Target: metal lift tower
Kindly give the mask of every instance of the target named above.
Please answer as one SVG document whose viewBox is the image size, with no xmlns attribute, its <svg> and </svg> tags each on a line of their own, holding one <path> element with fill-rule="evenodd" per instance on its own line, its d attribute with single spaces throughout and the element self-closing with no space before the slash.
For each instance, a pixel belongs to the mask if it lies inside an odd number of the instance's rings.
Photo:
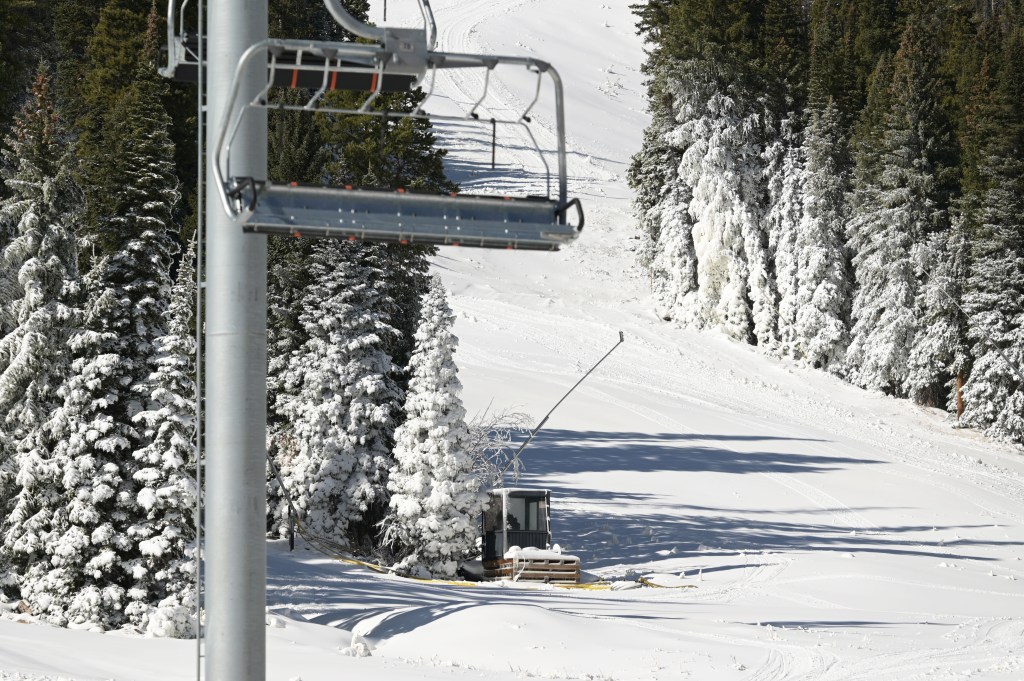
<svg viewBox="0 0 1024 681">
<path fill-rule="evenodd" d="M 569 199 L 562 83 L 557 71 L 547 62 L 531 57 L 434 52 L 437 33 L 429 0 L 419 0 L 423 28 L 373 27 L 352 18 L 340 0 L 323 0 L 327 10 L 344 29 L 367 40 L 352 43 L 267 38 L 268 0 L 210 0 L 204 36 L 201 2 L 197 33 L 186 31 L 186 0 L 168 0 L 167 65 L 159 71 L 169 79 L 206 81 L 206 192 L 205 423 L 206 481 L 205 546 L 206 678 L 215 681 L 264 681 L 265 673 L 266 546 L 265 541 L 266 314 L 266 234 L 490 248 L 556 250 L 576 239 L 585 221 L 580 199 Z M 527 136 L 545 169 L 545 194 L 524 196 L 422 195 L 398 187 L 387 190 L 324 186 L 309 187 L 267 181 L 267 112 L 268 108 L 357 116 L 427 119 L 437 123 L 487 125 L 492 133 L 492 159 L 498 124 L 519 128 Z M 500 66 L 526 69 L 537 82 L 532 100 L 510 118 L 481 118 L 493 69 Z M 482 89 L 473 105 L 459 115 L 429 115 L 422 106 L 432 94 L 437 71 L 472 68 L 481 74 Z M 555 149 L 553 170 L 529 126 L 545 81 L 553 85 Z M 424 85 L 428 89 L 414 111 L 383 111 L 372 106 L 382 93 L 408 91 Z M 355 109 L 334 109 L 325 94 L 336 89 L 364 92 L 364 102 Z M 305 105 L 274 101 L 273 93 L 284 88 L 299 88 L 313 92 Z"/>
<path fill-rule="evenodd" d="M 266 315 L 266 236 L 244 233 L 238 220 L 221 209 L 221 187 L 209 182 L 206 191 L 206 403 L 206 548 L 205 552 L 206 644 L 205 678 L 217 681 L 261 681 L 265 680 L 266 555 L 265 532 Z M 267 38 L 268 0 L 214 0 L 208 3 L 208 36 L 206 82 L 209 121 L 221 121 L 239 60 L 250 46 Z M 234 163 L 249 176 L 267 177 L 267 122 L 265 109 L 247 117 L 240 126 Z M 265 84 L 266 75 L 255 72 L 240 85 L 248 98 L 256 95 Z M 207 150 L 216 149 L 218 125 L 207 126 Z"/>
</svg>

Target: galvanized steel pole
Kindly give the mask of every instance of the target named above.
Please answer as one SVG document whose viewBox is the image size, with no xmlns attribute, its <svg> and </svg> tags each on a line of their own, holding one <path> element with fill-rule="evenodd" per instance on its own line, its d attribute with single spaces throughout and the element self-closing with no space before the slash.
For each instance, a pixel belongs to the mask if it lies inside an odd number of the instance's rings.
<svg viewBox="0 0 1024 681">
<path fill-rule="evenodd" d="M 265 502 L 266 346 L 266 237 L 244 233 L 237 222 L 225 214 L 214 181 L 207 184 L 206 257 L 207 288 L 206 325 L 206 579 L 206 678 L 212 681 L 263 681 L 265 677 L 265 613 L 266 589 Z M 208 113 L 207 150 L 214 149 L 238 60 L 250 45 L 267 38 L 268 0 L 215 0 L 208 3 L 207 74 L 206 78 Z M 250 110 L 238 134 L 232 158 L 232 174 L 267 179 L 267 127 L 265 109 Z M 266 70 L 254 69 L 241 94 L 249 100 L 265 85 Z M 208 152 L 207 163 L 216 157 Z"/>
</svg>

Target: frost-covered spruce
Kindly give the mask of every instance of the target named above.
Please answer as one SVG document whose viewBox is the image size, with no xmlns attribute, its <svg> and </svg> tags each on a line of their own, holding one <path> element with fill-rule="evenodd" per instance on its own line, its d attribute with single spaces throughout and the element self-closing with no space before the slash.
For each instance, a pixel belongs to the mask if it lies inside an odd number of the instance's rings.
<svg viewBox="0 0 1024 681">
<path fill-rule="evenodd" d="M 477 522 L 486 496 L 480 492 L 480 481 L 473 471 L 473 458 L 467 450 L 469 433 L 465 421 L 465 412 L 459 395 L 461 388 L 453 355 L 458 341 L 451 329 L 453 318 L 442 282 L 436 278 L 423 300 L 420 323 L 415 335 L 415 350 L 410 361 L 410 382 L 404 406 L 406 420 L 395 432 L 395 461 L 388 484 L 391 496 L 389 513 L 385 520 L 385 541 L 404 557 L 397 567 L 438 577 L 454 577 L 459 561 L 472 553 L 478 536 Z"/>
<path fill-rule="evenodd" d="M 657 96 L 664 82 L 664 74 L 660 73 L 650 84 L 651 123 L 644 132 L 642 149 L 633 157 L 628 180 L 635 193 L 634 208 L 640 228 L 640 247 L 638 255 L 641 264 L 647 268 L 653 293 L 658 305 L 658 315 L 667 320 L 675 320 L 683 325 L 693 325 L 696 321 L 687 316 L 697 306 L 693 300 L 697 295 L 696 261 L 691 234 L 692 224 L 688 211 L 691 195 L 688 187 L 679 182 L 678 169 L 681 151 L 668 142 L 667 135 L 675 125 L 672 108 L 665 105 L 666 97 Z"/>
<path fill-rule="evenodd" d="M 310 247 L 308 241 L 293 239 L 272 239 L 268 241 L 267 314 L 267 351 L 268 361 L 267 384 L 267 452 L 280 471 L 290 470 L 290 458 L 295 448 L 288 417 L 279 408 L 287 403 L 289 367 L 293 354 L 301 348 L 307 337 L 299 321 L 302 291 L 307 283 L 306 258 Z M 285 537 L 288 531 L 288 503 L 276 477 L 268 464 L 267 479 L 267 508 L 268 530 L 273 535 Z"/>
<path fill-rule="evenodd" d="M 762 117 L 757 105 L 720 67 L 702 60 L 691 60 L 677 65 L 669 87 L 675 103 L 678 126 L 667 135 L 668 142 L 682 150 L 678 178 L 689 190 L 688 214 L 692 222 L 691 234 L 696 263 L 697 295 L 689 315 L 702 327 L 717 328 L 736 338 L 768 344 L 774 340 L 776 320 L 774 283 L 768 275 L 767 240 L 761 225 L 762 134 Z"/>
<path fill-rule="evenodd" d="M 918 31 L 909 26 L 892 65 L 892 76 L 887 79 L 888 65 L 884 59 L 879 62 L 864 118 L 874 116 L 879 121 L 863 134 L 856 153 L 857 164 L 850 194 L 851 216 L 847 228 L 857 289 L 853 299 L 851 341 L 846 357 L 854 381 L 864 387 L 904 396 L 907 390 L 909 359 L 921 327 L 917 302 L 922 273 L 918 269 L 918 253 L 927 234 L 935 228 L 940 211 L 936 204 L 935 169 L 929 155 L 935 141 L 925 137 L 920 121 L 926 117 L 928 85 L 917 56 L 922 47 Z"/>
<path fill-rule="evenodd" d="M 984 429 L 991 437 L 1024 443 L 1024 385 L 1019 374 L 1024 370 L 1024 164 L 1012 149 L 989 159 L 984 170 L 993 184 L 985 196 L 980 232 L 973 244 L 970 272 L 964 296 L 964 307 L 968 314 L 968 332 L 975 361 L 964 391 L 964 418 L 967 423 Z"/>
<path fill-rule="evenodd" d="M 168 313 L 169 325 L 167 335 L 156 339 L 156 351 L 151 360 L 152 373 L 147 384 L 141 387 L 149 408 L 137 414 L 133 419 L 143 427 L 147 445 L 133 453 L 138 467 L 132 477 L 139 487 L 136 498 L 141 517 L 131 530 L 131 537 L 138 542 L 139 556 L 129 561 L 134 582 L 128 590 L 129 603 L 125 610 L 132 623 L 156 636 L 189 637 L 194 635 L 195 582 L 194 577 L 195 436 L 196 432 L 195 397 L 195 342 L 191 327 L 195 301 L 194 249 L 190 245 L 181 262 Z"/>
<path fill-rule="evenodd" d="M 279 397 L 278 412 L 290 420 L 291 426 L 285 436 L 290 450 L 284 453 L 286 464 L 282 470 L 288 490 L 301 513 L 304 525 L 315 536 L 355 548 L 369 548 L 374 538 L 372 534 L 386 504 L 386 479 L 391 457 L 394 415 L 403 397 L 391 376 L 395 368 L 385 348 L 389 336 L 396 333 L 384 311 L 388 304 L 379 288 L 382 277 L 380 246 L 322 240 L 313 246 L 309 265 L 311 281 L 304 292 L 299 320 L 308 339 L 292 356 Z"/>
<path fill-rule="evenodd" d="M 140 73 L 109 113 L 104 132 L 110 152 L 120 162 L 111 168 L 109 212 L 105 231 L 111 251 L 96 262 L 84 280 L 87 299 L 81 327 L 70 339 L 71 375 L 61 388 L 63 403 L 52 423 L 57 443 L 49 463 L 59 483 L 57 493 L 62 501 L 51 513 L 41 540 L 42 559 L 25 574 L 21 593 L 42 618 L 62 625 L 110 628 L 132 623 L 133 614 L 125 611 L 137 580 L 146 513 L 137 500 L 140 486 L 133 475 L 141 466 L 133 455 L 150 443 L 144 432 L 135 422 L 135 415 L 151 406 L 147 398 L 152 358 L 157 351 L 156 340 L 167 334 L 165 315 L 171 287 L 169 269 L 175 245 L 171 230 L 172 209 L 178 198 L 173 163 L 173 146 L 169 137 L 170 121 L 159 102 L 160 84 Z"/>
<path fill-rule="evenodd" d="M 841 132 L 840 112 L 834 101 L 830 101 L 822 110 L 812 109 L 805 139 L 806 166 L 804 173 L 802 218 L 799 225 L 796 247 L 797 257 L 797 282 L 794 356 L 822 368 L 838 368 L 849 338 L 845 320 L 851 288 L 848 281 L 844 240 L 846 173 L 842 157 L 845 141 Z"/>
<path fill-rule="evenodd" d="M 770 254 L 773 263 L 778 298 L 777 343 L 776 351 L 783 356 L 795 356 L 797 340 L 798 284 L 798 262 L 797 243 L 802 214 L 802 197 L 804 178 L 804 152 L 797 127 L 796 115 L 792 115 L 781 123 L 779 136 L 765 149 L 765 176 L 768 192 L 768 209 L 765 216 Z"/>
<path fill-rule="evenodd" d="M 64 146 L 55 112 L 48 73 L 40 69 L 32 89 L 32 98 L 16 119 L 13 134 L 8 138 L 0 174 L 12 195 L 0 203 L 0 229 L 8 237 L 0 250 L 0 266 L 4 310 L 9 314 L 8 327 L 0 341 L 0 461 L 0 509 L 3 519 L 3 546 L 0 573 L 9 568 L 9 575 L 0 574 L 0 587 L 14 597 L 15 576 L 42 559 L 41 542 L 50 509 L 59 502 L 55 493 L 57 481 L 50 454 L 53 444 L 51 420 L 60 401 L 56 391 L 70 370 L 65 345 L 77 320 L 78 256 L 74 221 L 81 210 L 81 195 L 71 177 L 70 157 L 61 151 Z"/>
<path fill-rule="evenodd" d="M 917 306 L 924 331 L 918 335 L 910 356 L 906 383 L 909 397 L 922 404 L 942 408 L 957 413 L 957 377 L 963 378 L 971 362 L 967 332 L 967 321 L 961 307 L 967 274 L 967 240 L 961 215 L 955 222 L 949 233 L 932 235 L 917 253 L 929 275 L 919 290 Z"/>
</svg>

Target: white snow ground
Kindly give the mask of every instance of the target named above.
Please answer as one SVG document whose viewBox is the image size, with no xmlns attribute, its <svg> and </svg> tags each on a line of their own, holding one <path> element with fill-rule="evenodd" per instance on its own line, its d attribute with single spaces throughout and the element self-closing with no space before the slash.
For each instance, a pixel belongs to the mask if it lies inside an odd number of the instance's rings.
<svg viewBox="0 0 1024 681">
<path fill-rule="evenodd" d="M 661 581 L 693 588 L 597 592 L 433 585 L 390 578 L 272 543 L 269 562 L 268 679 L 314 681 L 340 678 L 419 679 L 816 679 L 1023 679 L 1024 667 L 1024 457 L 969 431 L 954 430 L 944 414 L 852 388 L 819 373 L 763 357 L 758 350 L 706 334 L 677 330 L 656 319 L 643 276 L 633 263 L 633 225 L 624 173 L 644 127 L 641 44 L 635 35 L 627 1 L 434 0 L 444 50 L 532 54 L 554 63 L 567 84 L 571 193 L 584 199 L 588 224 L 577 244 L 555 255 L 445 249 L 435 263 L 454 294 L 466 406 L 472 412 L 516 406 L 538 418 L 625 332 L 627 341 L 554 415 L 527 454 L 525 484 L 552 488 L 557 543 L 582 559 L 586 571 L 609 578 L 659 572 Z M 63 630 L 0 620 L 0 679 L 194 679 L 194 643 Z M 502 142 L 498 170 L 463 179 L 466 191 L 500 191 L 534 182 L 514 166 L 527 161 L 515 140 Z M 439 107 L 469 100 L 473 81 L 440 80 Z M 514 107 L 521 83 L 512 78 L 499 86 L 496 107 Z M 388 19 L 413 22 L 415 3 L 391 0 Z M 469 137 L 450 137 L 455 172 Z M 490 149 L 481 143 L 475 159 L 489 163 Z"/>
</svg>

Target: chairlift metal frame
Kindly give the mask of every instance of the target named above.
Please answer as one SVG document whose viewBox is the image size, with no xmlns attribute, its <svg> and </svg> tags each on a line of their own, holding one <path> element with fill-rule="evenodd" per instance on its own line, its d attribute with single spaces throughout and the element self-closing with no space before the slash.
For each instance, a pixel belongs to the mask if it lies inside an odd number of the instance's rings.
<svg viewBox="0 0 1024 681">
<path fill-rule="evenodd" d="M 179 8 L 177 0 L 169 0 L 166 19 L 167 29 L 167 65 L 159 69 L 159 73 L 163 76 L 170 79 L 191 81 L 198 80 L 197 75 L 200 63 L 198 42 L 203 37 L 196 35 L 196 47 L 193 47 L 185 29 L 185 16 L 190 0 L 182 0 Z"/>
<path fill-rule="evenodd" d="M 529 57 L 434 52 L 437 30 L 428 0 L 418 0 L 424 24 L 422 29 L 367 26 L 350 16 L 338 0 L 324 0 L 327 9 L 344 29 L 379 44 L 271 39 L 253 44 L 240 58 L 219 128 L 211 170 L 225 213 L 242 222 L 244 231 L 303 236 L 516 249 L 554 250 L 576 239 L 585 219 L 579 199 L 568 200 L 563 86 L 558 72 L 547 62 Z M 546 196 L 519 198 L 483 195 L 430 195 L 347 187 L 302 187 L 231 174 L 231 149 L 247 111 L 260 109 L 420 119 L 453 124 L 488 125 L 496 135 L 497 125 L 518 126 L 525 133 L 544 168 Z M 537 76 L 532 99 L 515 118 L 483 118 L 480 111 L 490 91 L 492 70 L 500 66 L 523 67 Z M 482 93 L 463 115 L 428 114 L 423 107 L 433 96 L 437 72 L 443 69 L 483 69 Z M 530 115 L 541 98 L 545 76 L 550 78 L 554 90 L 556 126 L 557 186 L 553 192 L 551 167 L 532 130 Z M 195 54 L 172 24 L 177 13 L 182 27 L 187 0 L 175 11 L 177 0 L 168 0 L 168 67 L 161 72 L 172 76 L 181 65 L 200 65 L 187 60 Z M 381 93 L 411 90 L 426 82 L 425 98 L 411 113 L 372 108 Z M 267 85 L 247 103 L 240 99 L 241 84 L 251 69 L 266 63 Z M 368 95 L 356 109 L 325 105 L 325 95 L 335 89 L 365 91 Z M 307 87 L 315 91 L 303 105 L 272 101 L 272 93 L 283 87 Z M 575 207 L 578 224 L 569 225 L 568 213 Z"/>
</svg>

